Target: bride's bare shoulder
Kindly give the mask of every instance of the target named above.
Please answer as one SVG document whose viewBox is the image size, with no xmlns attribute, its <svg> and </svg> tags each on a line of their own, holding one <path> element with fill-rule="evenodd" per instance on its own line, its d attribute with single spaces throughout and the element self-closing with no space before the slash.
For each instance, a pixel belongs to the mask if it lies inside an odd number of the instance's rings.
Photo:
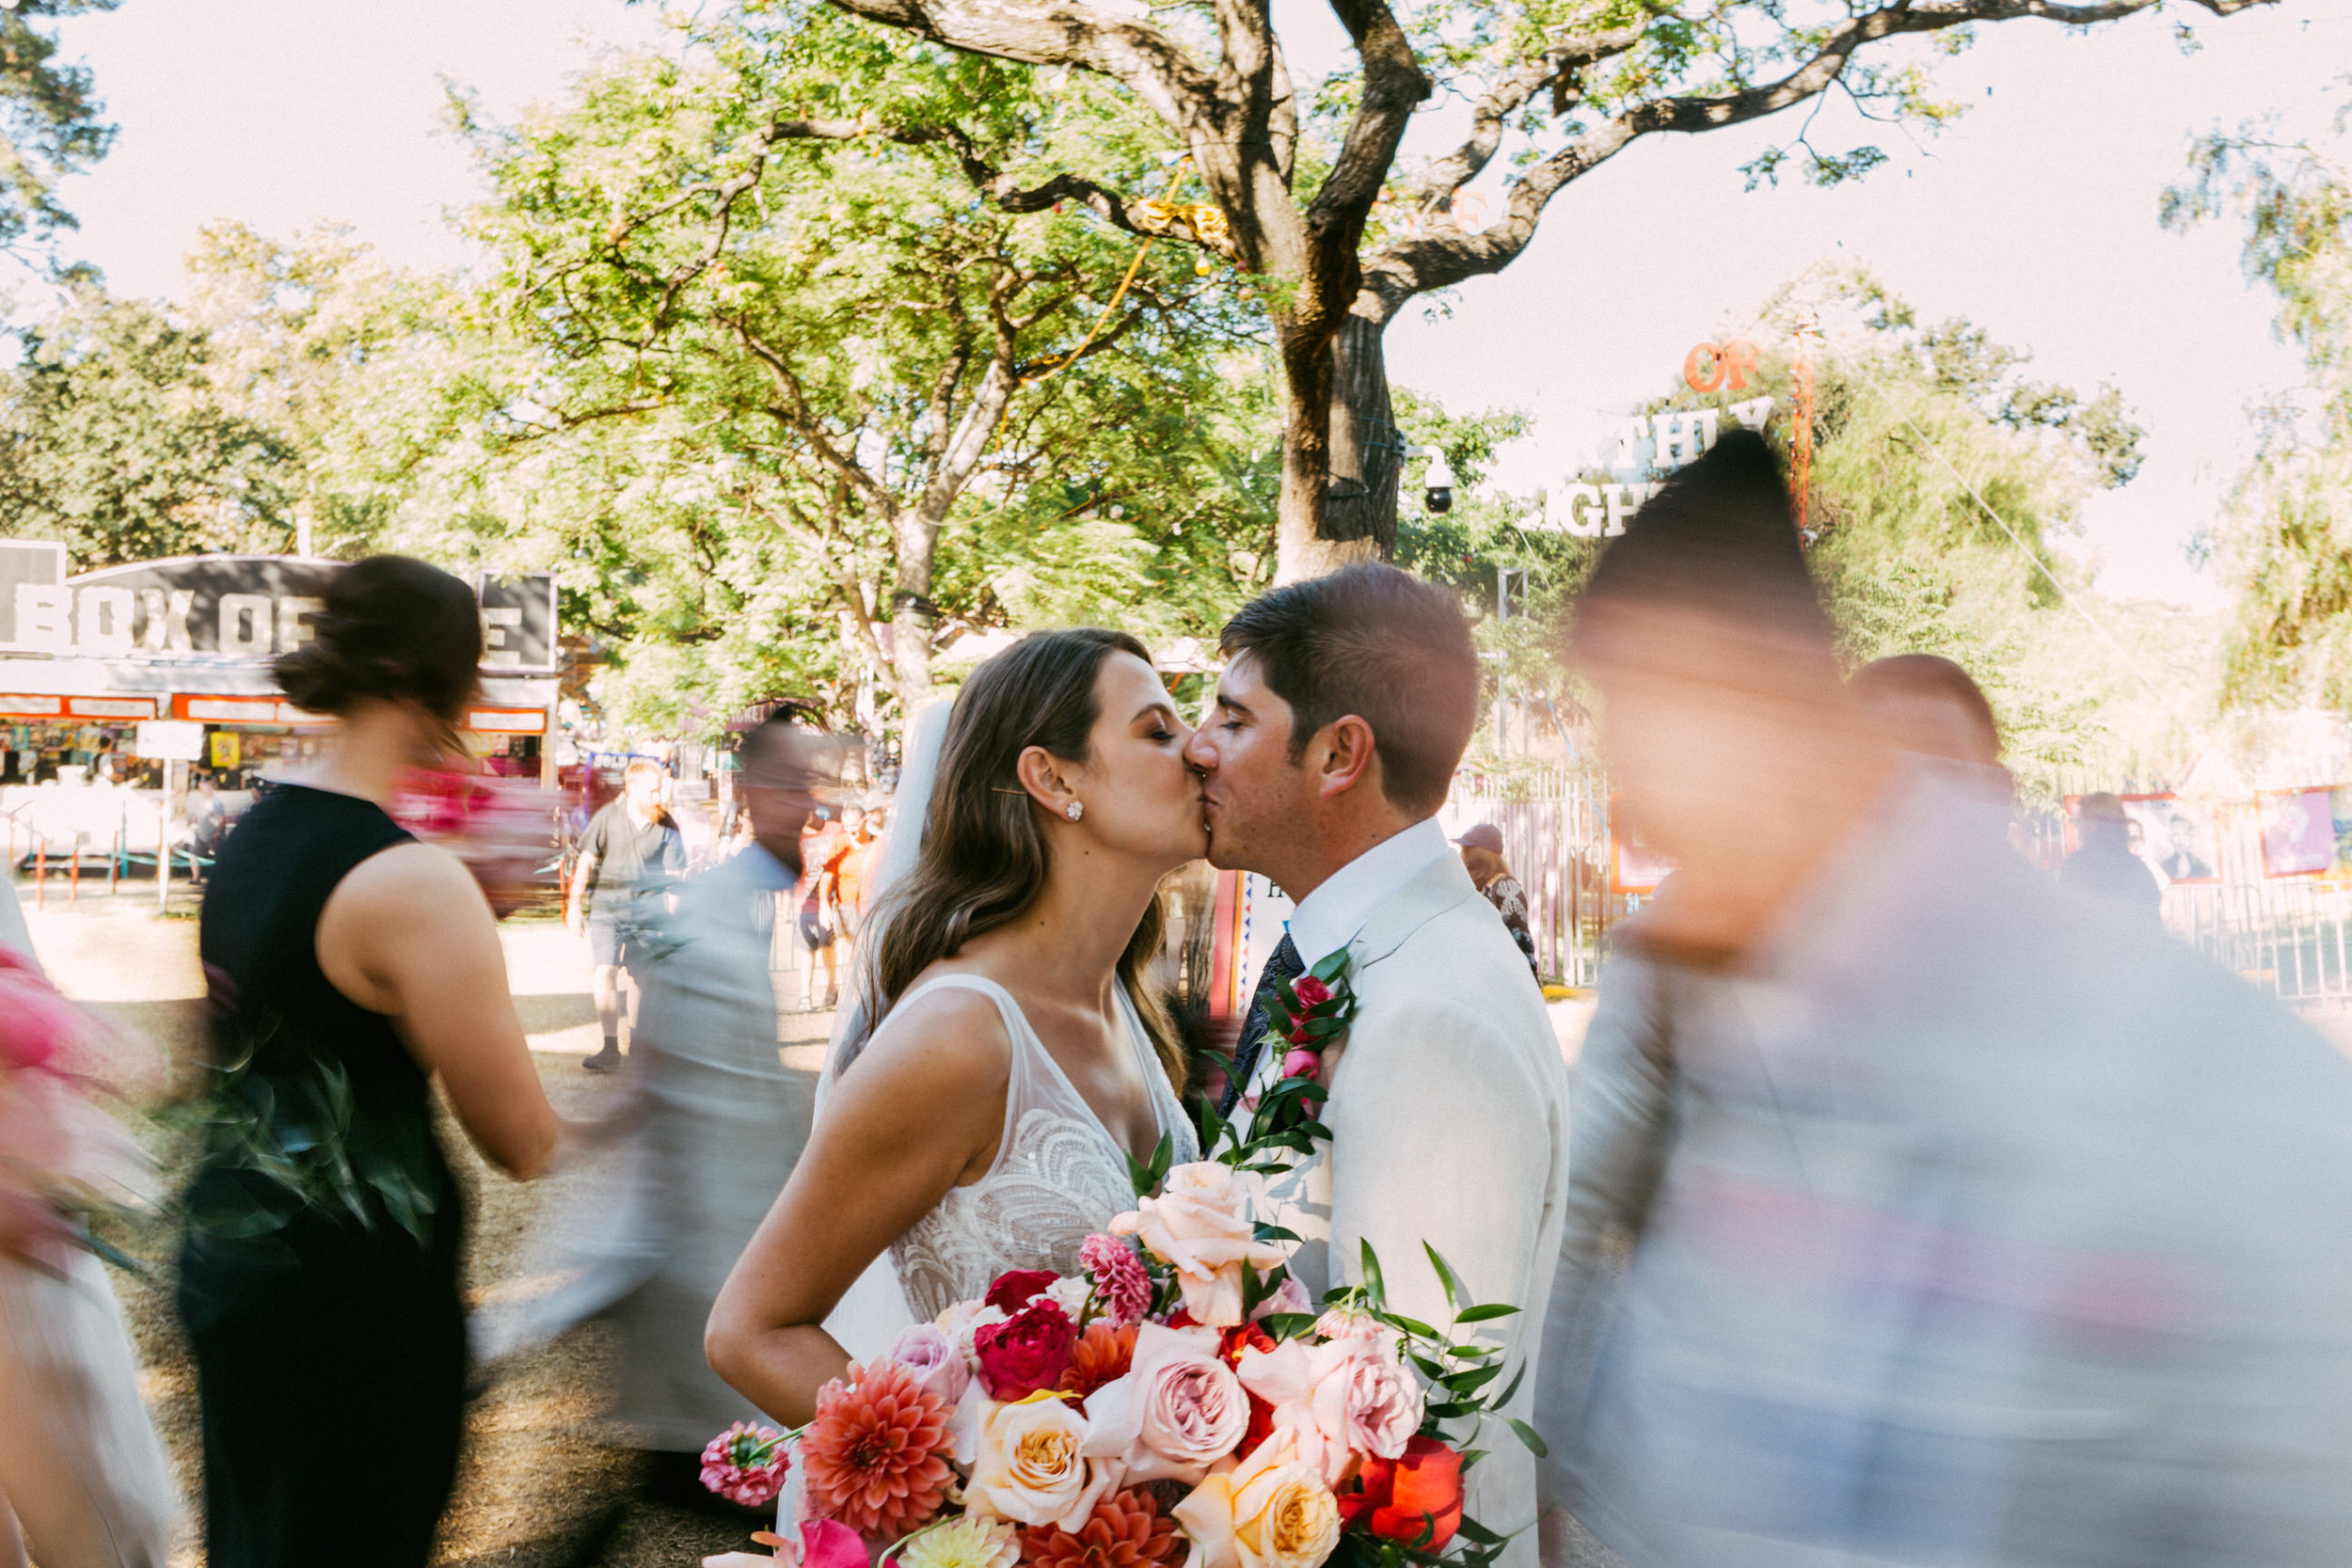
<svg viewBox="0 0 2352 1568">
<path fill-rule="evenodd" d="M 914 995 L 931 979 L 954 972 L 932 966 L 909 988 L 910 998 L 892 1007 L 859 1058 L 860 1066 L 870 1061 L 889 1071 L 917 1074 L 933 1089 L 1001 1087 L 1009 1076 L 1012 1041 L 994 1000 L 985 991 L 961 986 L 936 986 Z"/>
</svg>

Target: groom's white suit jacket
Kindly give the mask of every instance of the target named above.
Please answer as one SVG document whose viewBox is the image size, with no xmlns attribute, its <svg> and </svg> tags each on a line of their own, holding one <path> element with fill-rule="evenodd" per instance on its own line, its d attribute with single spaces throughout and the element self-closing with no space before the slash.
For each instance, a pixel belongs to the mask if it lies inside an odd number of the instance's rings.
<svg viewBox="0 0 2352 1568">
<path fill-rule="evenodd" d="M 1351 943 L 1348 977 L 1359 1006 L 1332 1079 L 1324 1120 L 1334 1137 L 1312 1160 L 1268 1183 L 1273 1219 L 1301 1235 L 1295 1270 L 1311 1295 L 1359 1276 L 1361 1242 L 1374 1243 L 1392 1310 L 1443 1327 L 1451 1318 L 1443 1289 L 1422 1249 L 1424 1241 L 1438 1248 L 1476 1302 L 1518 1305 L 1523 1311 L 1476 1326 L 1481 1340 L 1505 1346 L 1505 1384 L 1540 1347 L 1569 1185 L 1565 1072 L 1540 991 L 1508 932 L 1455 856 L 1445 853 L 1376 907 Z M 1536 1481 L 1534 1456 L 1497 1420 L 1470 1445 L 1487 1452 L 1467 1479 L 1466 1512 L 1488 1528 L 1515 1535 L 1502 1568 L 1535 1568 Z M 1532 1423 L 1540 1368 L 1531 1366 L 1506 1413 Z M 1264 1052 L 1251 1080 L 1253 1095 L 1279 1080 L 1279 1052 Z"/>
</svg>

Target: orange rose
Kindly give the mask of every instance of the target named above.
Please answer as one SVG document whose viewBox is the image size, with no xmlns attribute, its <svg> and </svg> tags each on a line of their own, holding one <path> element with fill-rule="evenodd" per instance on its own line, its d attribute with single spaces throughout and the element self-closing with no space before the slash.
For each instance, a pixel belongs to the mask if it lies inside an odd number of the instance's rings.
<svg viewBox="0 0 2352 1568">
<path fill-rule="evenodd" d="M 1423 1550 L 1439 1553 L 1456 1533 L 1462 1519 L 1461 1454 L 1437 1439 L 1417 1435 L 1408 1441 L 1399 1459 L 1365 1458 L 1355 1482 L 1336 1497 L 1341 1518 L 1350 1527 L 1368 1514 L 1366 1525 L 1375 1536 L 1409 1545 L 1420 1543 Z M 1434 1522 L 1434 1532 L 1425 1544 L 1420 1537 Z"/>
</svg>

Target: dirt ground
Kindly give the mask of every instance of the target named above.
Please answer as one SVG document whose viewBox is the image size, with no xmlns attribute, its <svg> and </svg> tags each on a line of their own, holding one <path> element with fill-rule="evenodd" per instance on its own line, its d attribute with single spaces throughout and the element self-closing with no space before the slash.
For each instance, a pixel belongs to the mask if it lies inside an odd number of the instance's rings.
<svg viewBox="0 0 2352 1568">
<path fill-rule="evenodd" d="M 550 1568 L 593 1564 L 619 1568 L 690 1568 L 706 1553 L 750 1548 L 747 1525 L 640 1498 L 638 1457 L 599 1424 L 614 1346 L 600 1325 L 588 1325 L 506 1365 L 469 1410 L 461 1480 L 436 1554 L 437 1564 Z M 201 988 L 191 918 L 155 919 L 151 903 L 85 898 L 77 909 L 30 912 L 37 947 L 60 987 L 163 1049 L 183 1053 L 197 1045 Z M 617 1079 L 583 1073 L 578 1062 L 598 1043 L 582 948 L 552 923 L 521 923 L 505 931 L 513 986 L 543 1084 L 560 1116 L 597 1118 L 626 1092 Z M 146 1272 L 116 1271 L 116 1282 L 142 1360 L 144 1391 L 178 1475 L 188 1513 L 173 1568 L 200 1565 L 199 1433 L 195 1381 L 173 1312 L 169 1262 L 176 1239 L 164 1222 L 148 1222 L 121 1238 Z M 495 1292 L 533 1289 L 519 1275 L 532 1217 L 583 1174 L 576 1169 L 527 1186 L 492 1172 L 448 1124 L 443 1135 L 472 1194 L 468 1294 L 476 1305 Z M 787 1066 L 812 1069 L 831 1016 L 786 1015 L 782 1031 Z M 151 1126 L 138 1131 L 169 1169 L 183 1152 Z"/>
</svg>

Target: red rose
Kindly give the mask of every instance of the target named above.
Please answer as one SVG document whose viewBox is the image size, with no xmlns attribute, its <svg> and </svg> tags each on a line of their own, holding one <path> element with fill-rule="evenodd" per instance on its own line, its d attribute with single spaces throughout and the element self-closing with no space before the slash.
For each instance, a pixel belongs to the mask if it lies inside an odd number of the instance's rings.
<svg viewBox="0 0 2352 1568">
<path fill-rule="evenodd" d="M 984 1298 L 985 1304 L 995 1307 L 1009 1315 L 1020 1311 L 1033 1298 L 1046 1290 L 1056 1282 L 1059 1276 L 1052 1270 L 1013 1270 L 1001 1275 L 993 1282 Z"/>
<path fill-rule="evenodd" d="M 1061 1307 L 1048 1297 L 1001 1323 L 984 1325 L 974 1332 L 974 1348 L 984 1390 L 993 1399 L 1016 1402 L 1041 1388 L 1054 1388 L 1070 1367 L 1077 1331 Z"/>
<path fill-rule="evenodd" d="M 1356 1481 L 1335 1496 L 1343 1524 L 1351 1527 L 1362 1521 L 1374 1536 L 1411 1546 L 1434 1522 L 1434 1532 L 1421 1548 L 1434 1554 L 1442 1550 L 1457 1531 L 1462 1519 L 1461 1453 L 1434 1438 L 1416 1436 L 1408 1440 L 1403 1456 L 1393 1461 L 1365 1456 Z"/>
<path fill-rule="evenodd" d="M 1333 994 L 1326 984 L 1311 974 L 1299 976 L 1294 983 L 1293 991 L 1302 1006 L 1311 1006 L 1320 1005 L 1330 1000 Z"/>
<path fill-rule="evenodd" d="M 1251 1347 L 1269 1354 L 1277 1348 L 1275 1340 L 1256 1322 L 1224 1329 L 1219 1336 L 1219 1355 L 1230 1365 L 1238 1366 L 1243 1351 Z M 1246 1457 L 1272 1432 L 1274 1407 L 1257 1393 L 1247 1390 L 1249 1407 L 1249 1422 L 1244 1436 L 1234 1450 L 1236 1457 Z"/>
</svg>

